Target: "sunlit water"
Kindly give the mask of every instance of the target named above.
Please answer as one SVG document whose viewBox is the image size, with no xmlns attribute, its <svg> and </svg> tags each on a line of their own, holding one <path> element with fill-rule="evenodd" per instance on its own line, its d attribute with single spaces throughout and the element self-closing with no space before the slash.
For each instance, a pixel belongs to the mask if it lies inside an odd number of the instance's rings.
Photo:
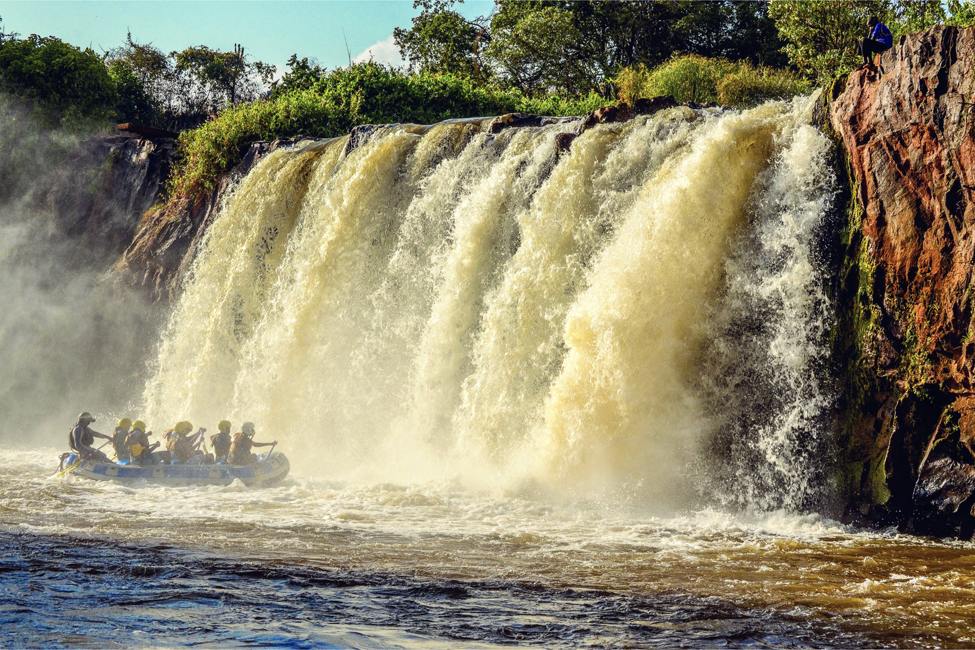
<svg viewBox="0 0 975 650">
<path fill-rule="evenodd" d="M 475 493 L 455 485 L 354 485 L 294 477 L 271 489 L 134 487 L 51 477 L 56 450 L 4 451 L 0 474 L 0 640 L 16 645 L 60 642 L 80 645 L 218 643 L 326 644 L 368 646 L 532 643 L 546 645 L 829 645 L 972 646 L 975 545 L 938 542 L 884 532 L 860 532 L 816 516 L 727 514 L 708 510 L 663 517 L 602 503 L 554 503 L 538 494 Z"/>
</svg>

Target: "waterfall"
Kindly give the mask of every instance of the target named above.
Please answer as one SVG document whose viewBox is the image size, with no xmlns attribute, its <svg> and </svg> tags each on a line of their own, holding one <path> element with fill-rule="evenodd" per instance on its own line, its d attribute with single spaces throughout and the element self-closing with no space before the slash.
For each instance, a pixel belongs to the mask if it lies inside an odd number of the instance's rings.
<svg viewBox="0 0 975 650">
<path fill-rule="evenodd" d="M 186 417 L 204 426 L 225 418 L 256 421 L 260 439 L 278 439 L 300 469 L 328 476 L 401 481 L 456 479 L 497 486 L 528 480 L 576 492 L 626 487 L 666 505 L 686 505 L 706 483 L 731 500 L 765 507 L 794 506 L 789 490 L 815 490 L 808 452 L 823 435 L 830 396 L 822 365 L 830 316 L 815 242 L 831 206 L 833 187 L 828 140 L 808 123 L 813 99 L 799 98 L 739 112 L 678 107 L 622 123 L 597 125 L 565 144 L 580 122 L 567 120 L 491 133 L 479 121 L 379 128 L 356 146 L 346 137 L 278 150 L 259 163 L 230 195 L 207 233 L 162 336 L 144 393 L 145 414 L 158 429 Z M 758 389 L 775 388 L 775 399 L 757 401 Z"/>
</svg>

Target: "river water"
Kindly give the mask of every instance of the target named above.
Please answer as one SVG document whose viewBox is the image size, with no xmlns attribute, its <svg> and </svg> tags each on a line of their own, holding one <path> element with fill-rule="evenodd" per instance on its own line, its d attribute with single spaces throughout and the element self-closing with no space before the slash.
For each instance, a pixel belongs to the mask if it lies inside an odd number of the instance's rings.
<svg viewBox="0 0 975 650">
<path fill-rule="evenodd" d="M 0 645 L 115 645 L 470 646 L 518 643 L 557 646 L 972 646 L 974 546 L 850 528 L 813 513 L 820 503 L 844 503 L 833 480 L 840 442 L 830 436 L 837 384 L 829 369 L 833 265 L 829 253 L 843 224 L 837 209 L 833 143 L 810 122 L 815 96 L 737 111 L 680 107 L 583 131 L 577 118 L 493 133 L 484 120 L 381 127 L 362 135 L 279 148 L 263 159 L 226 195 L 152 341 L 112 313 L 156 321 L 139 298 L 91 297 L 103 278 L 54 263 L 76 244 L 68 234 L 44 236 L 52 215 L 17 197 L 0 208 L 3 241 L 38 249 L 19 257 L 0 247 L 0 290 L 8 306 L 0 330 L 4 378 L 0 406 L 8 425 L 0 454 Z M 51 478 L 59 449 L 44 447 L 63 443 L 72 415 L 90 409 L 101 422 L 142 418 L 158 435 L 183 418 L 208 427 L 220 420 L 255 421 L 260 441 L 278 440 L 295 471 L 282 485 L 266 489 L 127 486 Z M 60 166 L 53 184 L 78 181 Z M 28 173 L 26 195 L 45 194 Z"/>
<path fill-rule="evenodd" d="M 891 531 L 861 531 L 812 515 L 730 514 L 712 509 L 661 516 L 609 503 L 559 502 L 534 493 L 476 492 L 456 484 L 355 484 L 296 477 L 269 489 L 125 486 L 51 477 L 56 449 L 25 451 L 3 450 L 0 483 L 0 643 L 14 645 L 124 646 L 240 643 L 380 647 L 533 644 L 548 646 L 972 646 L 975 545 L 914 538 Z"/>
</svg>

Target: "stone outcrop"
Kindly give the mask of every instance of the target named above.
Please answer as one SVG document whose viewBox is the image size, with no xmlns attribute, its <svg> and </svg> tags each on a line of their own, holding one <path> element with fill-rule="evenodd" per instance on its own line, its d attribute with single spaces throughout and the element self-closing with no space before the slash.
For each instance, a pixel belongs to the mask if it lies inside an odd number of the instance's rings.
<svg viewBox="0 0 975 650">
<path fill-rule="evenodd" d="M 243 159 L 232 171 L 221 176 L 214 187 L 207 192 L 180 197 L 161 203 L 143 212 L 139 225 L 128 245 L 115 264 L 115 272 L 125 283 L 144 289 L 154 301 L 167 301 L 174 297 L 179 279 L 187 268 L 207 228 L 215 217 L 224 195 L 241 178 L 263 157 L 278 147 L 293 141 L 255 142 L 248 150 Z"/>
<path fill-rule="evenodd" d="M 35 209 L 54 216 L 57 233 L 75 241 L 74 254 L 63 261 L 87 267 L 99 267 L 123 250 L 133 238 L 141 215 L 160 197 L 170 171 L 174 156 L 174 141 L 166 139 L 158 140 L 122 135 L 91 138 L 81 143 L 70 156 L 36 179 L 32 200 Z"/>
<path fill-rule="evenodd" d="M 900 39 L 882 58 L 881 74 L 857 69 L 831 90 L 830 120 L 846 152 L 850 183 L 849 223 L 843 238 L 845 249 L 838 287 L 839 309 L 836 349 L 843 384 L 841 454 L 845 462 L 843 479 L 854 515 L 891 522 L 920 533 L 971 535 L 975 497 L 975 328 L 973 317 L 975 250 L 975 30 L 940 27 Z"/>
</svg>

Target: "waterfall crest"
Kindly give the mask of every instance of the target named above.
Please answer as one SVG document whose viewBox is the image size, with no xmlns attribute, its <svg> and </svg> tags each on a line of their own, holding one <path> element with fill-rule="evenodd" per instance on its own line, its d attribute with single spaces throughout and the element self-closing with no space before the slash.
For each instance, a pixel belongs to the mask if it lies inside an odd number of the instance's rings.
<svg viewBox="0 0 975 650">
<path fill-rule="evenodd" d="M 383 127 L 354 149 L 345 138 L 275 151 L 245 176 L 210 228 L 172 312 L 143 397 L 148 416 L 158 428 L 187 417 L 203 425 L 224 418 L 256 420 L 262 438 L 275 438 L 292 451 L 299 468 L 333 476 L 399 481 L 456 478 L 489 485 L 531 479 L 576 491 L 630 485 L 662 503 L 681 505 L 694 493 L 688 478 L 701 478 L 702 453 L 728 453 L 727 465 L 761 460 L 756 481 L 730 471 L 709 471 L 745 501 L 790 479 L 809 491 L 813 482 L 803 468 L 800 440 L 815 436 L 831 396 L 819 376 L 829 318 L 813 234 L 830 209 L 832 185 L 827 139 L 809 124 L 810 97 L 739 112 L 679 107 L 619 124 L 600 124 L 563 145 L 577 121 L 489 133 L 475 122 Z M 741 364 L 763 384 L 786 391 L 770 408 L 752 403 Z M 741 325 L 760 313 L 767 326 L 744 338 Z M 792 504 L 769 496 L 762 507 Z"/>
</svg>

